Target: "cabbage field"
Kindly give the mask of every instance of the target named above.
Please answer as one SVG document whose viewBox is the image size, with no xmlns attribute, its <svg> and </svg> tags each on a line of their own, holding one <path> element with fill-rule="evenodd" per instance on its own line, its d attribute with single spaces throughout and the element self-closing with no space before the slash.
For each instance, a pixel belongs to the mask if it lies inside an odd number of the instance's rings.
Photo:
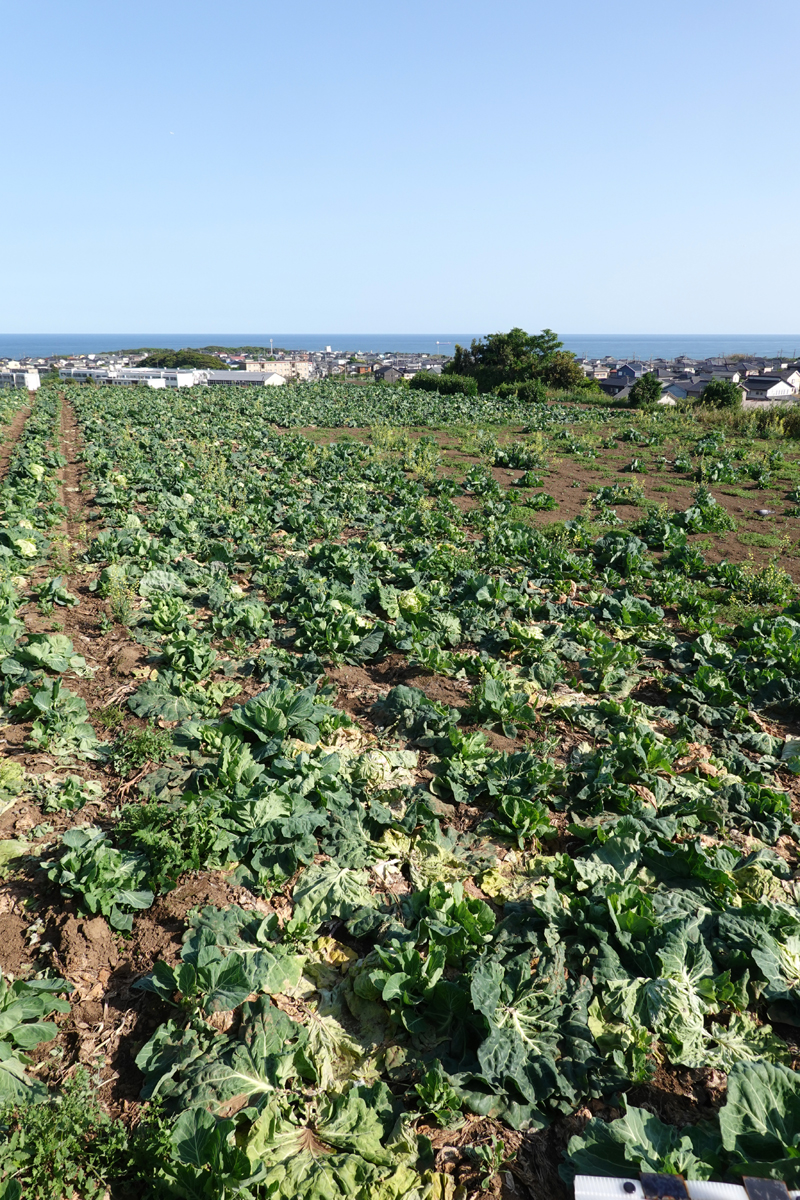
<svg viewBox="0 0 800 1200">
<path fill-rule="evenodd" d="M 0 395 L 0 697 L 4 718 L 0 786 L 0 1197 L 162 1197 L 259 1200 L 466 1200 L 470 1196 L 566 1198 L 574 1173 L 633 1175 L 646 1168 L 721 1180 L 770 1173 L 800 1188 L 800 826 L 800 602 L 797 595 L 800 456 L 781 419 L 634 413 L 555 400 L 546 405 L 330 383 L 270 389 L 198 388 L 175 393 L 76 385 Z"/>
</svg>

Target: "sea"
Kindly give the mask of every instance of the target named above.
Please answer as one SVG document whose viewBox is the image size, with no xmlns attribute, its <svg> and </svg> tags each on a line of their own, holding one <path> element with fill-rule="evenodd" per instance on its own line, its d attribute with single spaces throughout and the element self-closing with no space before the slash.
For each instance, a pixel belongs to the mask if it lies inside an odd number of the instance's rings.
<svg viewBox="0 0 800 1200">
<path fill-rule="evenodd" d="M 389 334 L 341 333 L 335 334 L 186 334 L 152 333 L 54 334 L 0 334 L 0 358 L 43 357 L 108 353 L 112 351 L 145 348 L 202 348 L 208 346 L 240 347 L 245 346 L 282 348 L 290 351 L 331 349 L 342 354 L 363 353 L 403 353 L 452 354 L 456 343 L 464 345 L 486 334 L 462 333 Z M 800 353 L 800 334 L 560 334 L 565 347 L 580 356 L 595 359 L 610 356 L 620 359 L 673 359 L 682 355 L 697 359 L 738 354 L 771 357 L 785 355 L 794 358 Z"/>
</svg>

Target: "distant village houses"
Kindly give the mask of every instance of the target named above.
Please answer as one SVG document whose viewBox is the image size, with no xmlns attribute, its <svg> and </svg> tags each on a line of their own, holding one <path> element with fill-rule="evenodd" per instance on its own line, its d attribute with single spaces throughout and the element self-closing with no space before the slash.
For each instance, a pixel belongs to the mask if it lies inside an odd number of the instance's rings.
<svg viewBox="0 0 800 1200">
<path fill-rule="evenodd" d="M 682 356 L 670 362 L 655 360 L 651 362 L 629 361 L 583 362 L 584 373 L 596 380 L 602 391 L 622 404 L 627 400 L 633 383 L 647 373 L 657 375 L 662 387 L 661 403 L 672 404 L 679 400 L 699 398 L 710 381 L 723 378 L 741 389 L 743 401 L 750 407 L 761 402 L 791 402 L 797 399 L 800 388 L 800 364 L 762 359 L 729 362 L 718 357 L 698 362 Z"/>
</svg>

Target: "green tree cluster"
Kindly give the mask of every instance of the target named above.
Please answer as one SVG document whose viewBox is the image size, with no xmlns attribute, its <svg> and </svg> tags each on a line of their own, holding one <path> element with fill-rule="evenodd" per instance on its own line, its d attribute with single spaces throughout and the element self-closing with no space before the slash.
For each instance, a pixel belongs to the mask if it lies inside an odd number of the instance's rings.
<svg viewBox="0 0 800 1200">
<path fill-rule="evenodd" d="M 495 333 L 482 340 L 473 339 L 469 349 L 457 344 L 452 362 L 445 368 L 446 373 L 475 378 L 479 391 L 490 392 L 505 383 L 520 383 L 541 376 L 543 371 L 563 345 L 552 330 L 544 329 L 540 335 L 532 335 L 517 326 L 506 333 Z"/>
<path fill-rule="evenodd" d="M 586 380 L 574 354 L 563 349 L 563 344 L 551 329 L 543 329 L 540 334 L 530 334 L 518 326 L 508 332 L 491 334 L 482 340 L 473 339 L 469 349 L 457 344 L 453 359 L 445 368 L 445 373 L 474 379 L 479 392 L 493 392 L 502 387 L 506 395 L 512 390 L 521 394 L 530 393 L 529 400 L 543 399 L 540 389 L 530 386 L 533 382 L 555 388 L 571 390 L 593 386 L 592 381 Z"/>
<path fill-rule="evenodd" d="M 230 368 L 216 356 L 189 349 L 178 350 L 164 349 L 151 352 L 138 366 L 146 368 L 194 368 L 216 370 L 226 370 Z"/>
</svg>

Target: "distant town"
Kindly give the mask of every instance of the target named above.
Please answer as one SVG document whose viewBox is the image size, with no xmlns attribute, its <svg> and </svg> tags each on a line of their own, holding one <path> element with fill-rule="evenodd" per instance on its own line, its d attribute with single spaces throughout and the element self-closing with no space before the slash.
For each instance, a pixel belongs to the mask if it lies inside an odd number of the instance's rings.
<svg viewBox="0 0 800 1200">
<path fill-rule="evenodd" d="M 36 391 L 43 380 L 54 378 L 101 384 L 143 384 L 157 389 L 222 384 L 238 386 L 278 386 L 295 381 L 311 381 L 334 377 L 360 382 L 381 381 L 390 384 L 412 379 L 419 371 L 440 374 L 450 357 L 431 354 L 339 352 L 327 347 L 324 351 L 290 352 L 260 348 L 234 353 L 210 347 L 202 351 L 203 367 L 142 365 L 157 352 L 148 350 L 42 358 L 0 359 L 0 387 L 18 387 Z M 800 359 L 736 356 L 696 360 L 684 355 L 672 360 L 627 361 L 614 358 L 576 360 L 587 377 L 593 379 L 602 391 L 624 404 L 636 379 L 651 372 L 661 383 L 661 404 L 671 404 L 688 397 L 699 397 L 711 379 L 726 379 L 742 390 L 742 400 L 749 406 L 793 402 L 800 392 Z"/>
</svg>

